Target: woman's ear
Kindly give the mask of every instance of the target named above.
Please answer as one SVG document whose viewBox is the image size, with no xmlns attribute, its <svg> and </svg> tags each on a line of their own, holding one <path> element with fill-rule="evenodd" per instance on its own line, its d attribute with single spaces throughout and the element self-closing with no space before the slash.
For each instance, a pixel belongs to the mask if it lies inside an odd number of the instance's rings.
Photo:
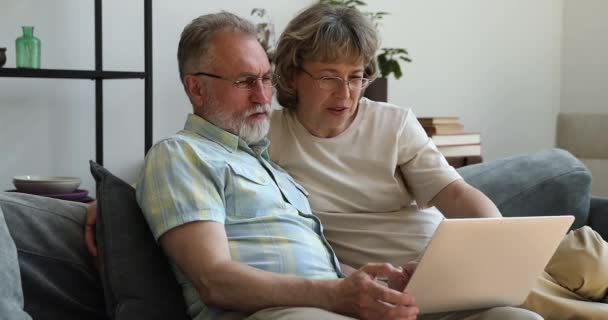
<svg viewBox="0 0 608 320">
<path fill-rule="evenodd" d="M 186 75 L 183 79 L 183 84 L 186 92 L 191 102 L 195 108 L 201 106 L 206 96 L 206 87 L 198 77 L 193 75 Z"/>
<path fill-rule="evenodd" d="M 296 86 L 295 72 L 296 71 L 292 72 L 291 73 L 287 81 L 287 82 L 289 86 L 292 90 L 295 90 Z"/>
</svg>

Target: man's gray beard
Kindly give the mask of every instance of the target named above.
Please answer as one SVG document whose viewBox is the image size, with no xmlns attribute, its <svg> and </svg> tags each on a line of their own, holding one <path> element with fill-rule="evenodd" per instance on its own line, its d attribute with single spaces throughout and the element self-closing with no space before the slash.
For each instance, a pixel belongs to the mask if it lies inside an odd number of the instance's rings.
<svg viewBox="0 0 608 320">
<path fill-rule="evenodd" d="M 270 121 L 269 117 L 271 108 L 270 104 L 256 105 L 241 115 L 233 115 L 224 111 L 218 100 L 212 95 L 207 97 L 202 109 L 203 116 L 206 120 L 223 129 L 240 137 L 249 145 L 255 144 L 261 141 L 268 133 L 270 126 Z M 246 118 L 250 115 L 262 112 L 266 112 L 268 117 L 262 121 L 256 121 L 252 123 L 246 123 Z"/>
</svg>

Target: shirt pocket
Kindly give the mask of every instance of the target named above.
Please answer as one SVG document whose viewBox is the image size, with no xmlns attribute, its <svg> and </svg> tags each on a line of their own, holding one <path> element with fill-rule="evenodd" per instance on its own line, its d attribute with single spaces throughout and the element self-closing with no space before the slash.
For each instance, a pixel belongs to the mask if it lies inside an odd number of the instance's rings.
<svg viewBox="0 0 608 320">
<path fill-rule="evenodd" d="M 273 210 L 280 208 L 284 208 L 281 193 L 268 174 L 263 168 L 259 168 L 241 165 L 228 165 L 232 173 L 232 192 L 228 192 L 233 204 L 233 213 L 227 212 L 227 214 L 242 217 L 258 217 L 272 214 Z"/>
<path fill-rule="evenodd" d="M 300 212 L 306 214 L 311 214 L 310 206 L 308 200 L 308 196 L 309 194 L 304 187 L 294 180 L 289 174 L 285 173 L 280 173 L 275 176 L 279 182 L 280 187 L 289 203 L 294 207 Z"/>
<path fill-rule="evenodd" d="M 293 184 L 294 184 L 297 189 L 304 195 L 308 198 L 309 194 L 308 192 L 302 185 L 295 181 L 295 180 L 292 176 L 288 175 L 287 176 L 288 180 Z"/>
</svg>

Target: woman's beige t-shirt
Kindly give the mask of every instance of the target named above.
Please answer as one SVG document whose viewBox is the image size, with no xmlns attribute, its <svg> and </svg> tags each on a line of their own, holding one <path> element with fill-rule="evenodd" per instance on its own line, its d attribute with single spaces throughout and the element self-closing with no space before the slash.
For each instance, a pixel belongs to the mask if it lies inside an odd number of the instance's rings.
<svg viewBox="0 0 608 320">
<path fill-rule="evenodd" d="M 401 265 L 416 258 L 428 243 L 432 234 L 443 217 L 435 207 L 426 208 L 428 203 L 439 191 L 452 182 L 461 178 L 440 153 L 425 132 L 410 109 L 361 98 L 355 119 L 345 131 L 333 138 L 321 138 L 313 136 L 301 125 L 294 113 L 286 109 L 273 111 L 270 133 L 270 157 L 307 189 L 312 210 L 322 220 L 325 235 L 335 250 L 341 262 L 357 267 L 369 262 L 390 262 L 396 265 Z"/>
</svg>

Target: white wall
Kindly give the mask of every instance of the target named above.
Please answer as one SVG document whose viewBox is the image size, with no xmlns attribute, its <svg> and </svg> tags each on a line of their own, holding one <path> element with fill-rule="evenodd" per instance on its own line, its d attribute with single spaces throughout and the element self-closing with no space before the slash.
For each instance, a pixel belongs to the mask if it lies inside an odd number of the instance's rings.
<svg viewBox="0 0 608 320">
<path fill-rule="evenodd" d="M 386 46 L 406 46 L 413 59 L 413 63 L 407 67 L 405 79 L 389 82 L 389 100 L 413 107 L 418 116 L 450 115 L 460 116 L 467 131 L 481 132 L 484 159 L 490 160 L 495 158 L 549 147 L 553 145 L 556 113 L 559 109 L 560 73 L 561 1 L 549 0 L 505 0 L 411 1 L 372 1 L 379 8 L 396 13 L 384 20 L 384 42 Z"/>
<path fill-rule="evenodd" d="M 561 112 L 608 112 L 608 87 L 607 83 L 608 75 L 608 65 L 606 61 L 608 54 L 608 1 L 602 0 L 566 0 L 564 6 L 563 43 L 563 53 L 561 103 Z"/>
<path fill-rule="evenodd" d="M 553 0 L 468 0 L 406 1 L 370 0 L 369 9 L 393 12 L 383 22 L 384 46 L 406 47 L 415 61 L 406 67 L 406 77 L 389 82 L 389 99 L 396 104 L 413 107 L 419 116 L 446 115 L 460 116 L 467 130 L 482 132 L 484 158 L 489 159 L 550 147 L 553 143 L 555 116 L 560 104 L 560 61 L 562 2 Z M 11 188 L 11 176 L 19 174 L 77 175 L 83 178 L 84 188 L 93 189 L 87 161 L 94 158 L 94 85 L 89 80 L 0 79 L 0 149 L 3 155 L 0 164 L 0 189 Z M 178 80 L 175 54 L 180 31 L 194 16 L 223 9 L 248 17 L 251 7 L 269 8 L 279 33 L 296 12 L 315 0 L 272 1 L 268 0 L 235 1 L 185 0 L 179 1 L 155 0 L 154 8 L 154 140 L 180 130 L 190 108 Z M 35 33 L 43 42 L 43 68 L 94 68 L 93 33 L 93 1 L 60 0 L 48 1 L 22 0 L 4 0 L 0 17 L 0 46 L 8 47 L 8 67 L 14 67 L 14 39 L 20 35 L 19 27 L 27 23 L 36 26 Z M 114 80 L 105 82 L 105 166 L 126 180 L 133 180 L 143 157 L 143 80 Z M 107 70 L 143 70 L 143 10 L 141 1 L 105 0 L 104 5 L 104 63 Z"/>
<path fill-rule="evenodd" d="M 608 1 L 602 0 L 565 0 L 564 7 L 562 53 L 562 70 L 561 111 L 569 113 L 608 113 L 608 88 L 606 79 L 608 79 L 608 67 L 605 61 L 608 55 Z M 592 190 L 594 195 L 607 196 L 608 163 L 603 159 L 589 159 L 583 158 L 582 160 L 593 175 Z M 608 143 L 606 137 L 596 143 Z M 604 122 L 604 128 L 608 125 Z"/>
</svg>

